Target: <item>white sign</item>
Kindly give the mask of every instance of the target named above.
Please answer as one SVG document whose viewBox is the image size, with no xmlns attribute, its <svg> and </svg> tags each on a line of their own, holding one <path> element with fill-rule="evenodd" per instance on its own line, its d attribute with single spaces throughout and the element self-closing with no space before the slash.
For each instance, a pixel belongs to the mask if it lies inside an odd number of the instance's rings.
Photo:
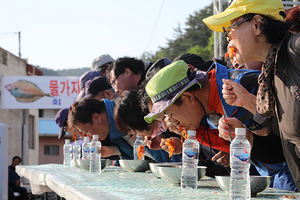
<svg viewBox="0 0 300 200">
<path fill-rule="evenodd" d="M 27 109 L 31 108 L 46 109 L 58 109 L 68 107 L 75 101 L 80 91 L 79 80 L 80 77 L 50 76 L 3 76 L 1 86 L 1 96 L 2 108 L 17 109 Z"/>
</svg>

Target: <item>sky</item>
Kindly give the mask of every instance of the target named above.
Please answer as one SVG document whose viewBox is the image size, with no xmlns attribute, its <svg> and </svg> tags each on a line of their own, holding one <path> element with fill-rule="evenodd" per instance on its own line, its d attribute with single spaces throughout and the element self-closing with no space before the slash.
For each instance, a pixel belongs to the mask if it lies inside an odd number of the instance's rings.
<svg viewBox="0 0 300 200">
<path fill-rule="evenodd" d="M 179 26 L 183 29 L 189 16 L 211 4 L 213 0 L 96 0 L 88 0 L 84 1 L 74 0 L 53 0 L 49 1 L 43 0 L 11 0 L 1 2 L 0 11 L 1 24 L 0 33 L 0 47 L 17 56 L 19 55 L 19 45 L 18 32 L 21 32 L 21 58 L 28 59 L 28 63 L 33 65 L 55 70 L 89 67 L 94 59 L 103 54 L 109 54 L 115 59 L 126 56 L 140 58 L 142 54 L 146 51 L 153 53 L 160 49 L 158 47 L 166 47 L 167 39 L 174 39 L 175 33 L 174 29 Z"/>
</svg>

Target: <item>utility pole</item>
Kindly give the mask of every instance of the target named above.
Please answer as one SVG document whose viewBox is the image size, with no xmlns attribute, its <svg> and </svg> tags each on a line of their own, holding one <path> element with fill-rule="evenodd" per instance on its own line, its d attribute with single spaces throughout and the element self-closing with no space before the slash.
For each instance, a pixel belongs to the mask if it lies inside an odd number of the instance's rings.
<svg viewBox="0 0 300 200">
<path fill-rule="evenodd" d="M 19 58 L 21 58 L 21 33 L 19 30 L 18 34 L 19 42 Z"/>
<path fill-rule="evenodd" d="M 0 33 L 1 34 L 18 34 L 18 38 L 19 48 L 19 58 L 21 58 L 21 32 L 20 31 L 18 32 L 14 32 Z"/>
</svg>

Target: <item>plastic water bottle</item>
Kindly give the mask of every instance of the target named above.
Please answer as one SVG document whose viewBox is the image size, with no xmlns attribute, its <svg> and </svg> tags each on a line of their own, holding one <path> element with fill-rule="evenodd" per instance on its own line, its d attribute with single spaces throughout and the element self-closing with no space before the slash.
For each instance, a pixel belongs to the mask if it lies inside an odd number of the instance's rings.
<svg viewBox="0 0 300 200">
<path fill-rule="evenodd" d="M 89 137 L 84 137 L 84 142 L 82 144 L 82 159 L 90 159 L 90 144 Z"/>
<path fill-rule="evenodd" d="M 99 136 L 97 135 L 93 135 L 93 139 L 90 143 L 90 167 L 89 171 L 92 172 L 101 172 L 101 142 L 99 140 Z"/>
<path fill-rule="evenodd" d="M 63 147 L 64 162 L 63 160 L 64 167 L 65 166 L 71 166 L 72 156 L 72 144 L 71 146 L 70 141 L 69 139 L 65 139 L 65 143 Z"/>
<path fill-rule="evenodd" d="M 188 130 L 188 138 L 184 141 L 183 145 L 182 162 L 181 186 L 181 188 L 189 188 L 196 189 L 197 187 L 198 173 L 197 169 L 199 157 L 199 143 L 195 137 L 196 135 L 196 131 L 192 130 Z"/>
<path fill-rule="evenodd" d="M 75 141 L 75 143 L 73 147 L 73 159 L 80 159 L 81 155 L 81 145 L 80 147 L 79 141 Z"/>
<path fill-rule="evenodd" d="M 251 146 L 249 142 L 245 137 L 246 133 L 246 129 L 244 128 L 236 128 L 235 131 L 236 136 L 231 143 L 230 148 L 230 164 L 231 168 L 230 183 L 230 199 L 239 199 L 244 200 L 249 199 L 251 198 L 250 183 L 250 177 L 249 173 L 250 165 L 250 156 Z"/>
<path fill-rule="evenodd" d="M 134 160 L 139 160 L 139 159 L 137 148 L 140 146 L 138 145 L 142 145 L 144 141 L 143 142 L 143 137 L 142 135 L 138 135 L 137 133 L 137 138 L 134 143 Z M 141 160 L 144 160 L 144 154 L 141 158 Z"/>
</svg>

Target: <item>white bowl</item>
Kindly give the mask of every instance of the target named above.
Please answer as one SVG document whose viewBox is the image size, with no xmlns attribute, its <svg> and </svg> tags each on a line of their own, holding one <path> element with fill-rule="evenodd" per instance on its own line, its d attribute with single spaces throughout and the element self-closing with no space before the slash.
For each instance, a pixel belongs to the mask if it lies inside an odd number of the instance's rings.
<svg viewBox="0 0 300 200">
<path fill-rule="evenodd" d="M 254 197 L 258 194 L 257 193 L 264 191 L 270 184 L 271 178 L 273 177 L 269 176 L 250 176 L 250 180 L 251 196 Z M 230 176 L 215 176 L 217 182 L 221 189 L 222 189 L 227 193 L 229 193 L 230 183 Z"/>
<path fill-rule="evenodd" d="M 173 185 L 179 186 L 181 182 L 181 178 L 182 166 L 174 165 L 172 166 L 159 166 L 157 167 L 158 171 L 158 175 L 159 174 L 161 178 L 170 183 Z M 205 176 L 207 167 L 205 166 L 199 166 L 197 167 L 198 171 L 198 181 L 199 181 Z"/>
<path fill-rule="evenodd" d="M 79 159 L 75 161 L 77 161 L 77 165 L 80 166 L 78 167 L 84 170 L 89 171 L 90 163 L 90 159 Z M 101 169 L 104 169 L 109 163 L 109 159 L 101 159 Z"/>
<path fill-rule="evenodd" d="M 120 166 L 125 170 L 129 172 L 144 172 L 150 169 L 149 163 L 152 163 L 156 161 L 152 160 L 119 160 Z"/>
<path fill-rule="evenodd" d="M 158 171 L 157 167 L 160 166 L 173 166 L 177 165 L 180 166 L 183 164 L 180 162 L 163 162 L 161 163 L 149 163 L 150 169 L 154 176 L 158 178 L 161 178 L 158 172 Z"/>
<path fill-rule="evenodd" d="M 72 165 L 78 168 L 80 168 L 78 164 L 78 160 L 77 162 L 78 159 L 72 159 Z"/>
</svg>

